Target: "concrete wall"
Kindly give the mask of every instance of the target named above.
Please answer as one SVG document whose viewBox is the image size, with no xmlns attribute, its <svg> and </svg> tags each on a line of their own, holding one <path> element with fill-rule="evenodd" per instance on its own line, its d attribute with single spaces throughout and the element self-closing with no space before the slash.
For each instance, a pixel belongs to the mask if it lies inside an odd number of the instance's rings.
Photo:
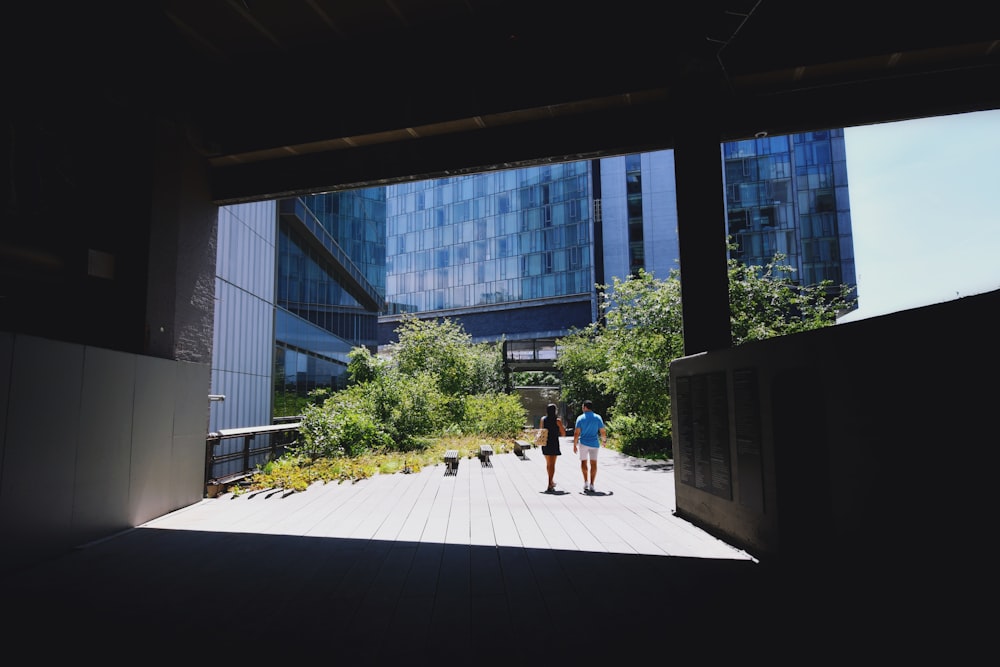
<svg viewBox="0 0 1000 667">
<path fill-rule="evenodd" d="M 958 533 L 970 541 L 995 520 L 991 477 L 1000 440 L 995 417 L 1000 398 L 995 327 L 983 320 L 983 313 L 1000 312 L 1000 291 L 810 332 L 747 344 L 738 348 L 681 358 L 671 364 L 677 513 L 758 555 L 793 560 L 804 554 L 824 553 L 844 561 L 889 562 L 916 544 L 924 553 L 945 555 L 954 548 L 949 540 L 922 540 L 928 528 Z"/>
<path fill-rule="evenodd" d="M 0 567 L 4 572 L 110 535 L 201 500 L 204 493 L 205 440 L 208 420 L 209 364 L 174 361 L 0 331 L 0 557 Z"/>
</svg>

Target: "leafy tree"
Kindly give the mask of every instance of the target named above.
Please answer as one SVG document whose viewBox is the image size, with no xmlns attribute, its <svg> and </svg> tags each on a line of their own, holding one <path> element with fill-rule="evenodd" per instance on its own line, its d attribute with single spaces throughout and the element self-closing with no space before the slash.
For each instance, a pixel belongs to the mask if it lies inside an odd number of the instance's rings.
<svg viewBox="0 0 1000 667">
<path fill-rule="evenodd" d="M 457 395 L 502 389 L 505 385 L 502 370 L 502 343 L 475 345 L 460 324 L 446 318 L 439 321 L 418 319 L 412 314 L 406 314 L 396 330 L 398 341 L 389 346 L 388 354 L 400 372 L 405 375 L 412 375 L 425 370 L 434 376 L 441 392 L 447 395 Z"/>
<path fill-rule="evenodd" d="M 566 336 L 557 341 L 558 353 L 555 365 L 561 374 L 560 399 L 569 406 L 578 406 L 586 399 L 593 400 L 597 412 L 603 414 L 613 402 L 612 397 L 607 395 L 601 380 L 609 365 L 607 351 L 605 347 L 608 339 L 602 335 L 602 328 L 595 322 L 582 329 L 575 329 Z"/>
<path fill-rule="evenodd" d="M 622 439 L 623 452 L 635 444 L 636 451 L 647 450 L 651 440 L 669 440 L 670 432 L 669 364 L 684 354 L 680 272 L 675 268 L 664 281 L 642 270 L 624 280 L 616 278 L 610 286 L 600 284 L 602 320 L 559 340 L 560 352 L 556 364 L 563 374 L 562 399 L 570 404 L 599 396 L 608 401 L 609 432 Z M 838 313 L 852 305 L 848 287 L 838 289 L 829 281 L 807 287 L 794 283 L 794 268 L 784 263 L 786 256 L 777 253 L 766 266 L 745 265 L 734 259 L 728 261 L 732 345 L 736 346 L 751 341 L 834 325 Z"/>
<path fill-rule="evenodd" d="M 471 395 L 465 398 L 465 419 L 461 432 L 468 434 L 482 434 L 495 437 L 505 437 L 512 438 L 521 433 L 527 418 L 526 411 L 520 397 L 516 394 L 495 393 Z"/>
<path fill-rule="evenodd" d="M 600 306 L 604 318 L 602 332 L 606 339 L 603 346 L 608 362 L 607 369 L 597 377 L 607 394 L 615 396 L 615 405 L 608 410 L 612 418 L 617 414 L 637 414 L 655 422 L 670 421 L 669 391 L 669 362 L 683 355 L 680 282 L 675 271 L 670 279 L 661 282 L 640 268 L 638 274 L 623 281 L 616 277 L 610 288 L 603 291 Z"/>
<path fill-rule="evenodd" d="M 386 361 L 373 354 L 367 347 L 360 346 L 351 349 L 348 355 L 348 377 L 352 383 L 362 383 L 371 381 L 378 378 L 385 366 Z"/>
<path fill-rule="evenodd" d="M 485 343 L 473 346 L 469 353 L 471 357 L 471 389 L 470 394 L 483 394 L 508 393 L 511 388 L 508 384 L 504 374 L 503 339 L 494 343 Z"/>
<path fill-rule="evenodd" d="M 802 286 L 794 282 L 795 268 L 784 263 L 786 256 L 777 252 L 768 264 L 761 266 L 743 264 L 734 259 L 728 260 L 731 333 L 734 347 L 751 340 L 758 340 L 820 328 L 834 324 L 839 313 L 851 307 L 854 302 L 850 287 L 842 285 L 838 290 L 830 279 L 814 285 Z"/>
</svg>

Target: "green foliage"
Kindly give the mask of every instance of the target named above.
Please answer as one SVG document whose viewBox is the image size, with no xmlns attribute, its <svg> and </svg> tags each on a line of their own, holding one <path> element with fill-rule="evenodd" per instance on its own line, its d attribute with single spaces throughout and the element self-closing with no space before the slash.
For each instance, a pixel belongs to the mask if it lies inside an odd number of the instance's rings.
<svg viewBox="0 0 1000 667">
<path fill-rule="evenodd" d="M 570 406 L 579 406 L 583 400 L 589 399 L 595 401 L 595 411 L 602 413 L 604 407 L 612 404 L 612 398 L 606 394 L 601 380 L 608 367 L 608 360 L 605 348 L 606 339 L 602 336 L 600 327 L 595 323 L 585 328 L 574 330 L 567 336 L 558 340 L 559 350 L 555 365 L 561 373 L 560 399 Z"/>
<path fill-rule="evenodd" d="M 415 447 L 415 439 L 438 431 L 453 416 L 455 399 L 441 395 L 434 381 L 425 372 L 413 377 L 404 376 L 386 366 L 374 380 L 354 385 L 332 394 L 321 407 L 311 409 L 303 415 L 302 428 L 305 444 L 301 451 L 313 457 L 344 456 L 356 456 L 362 453 L 393 449 L 404 451 Z"/>
<path fill-rule="evenodd" d="M 358 456 L 363 453 L 383 450 L 392 446 L 392 440 L 383 425 L 375 419 L 367 398 L 349 390 L 333 394 L 322 406 L 308 406 L 303 416 L 300 428 L 304 444 L 295 450 L 314 459 L 324 457 Z"/>
<path fill-rule="evenodd" d="M 460 430 L 466 434 L 478 433 L 488 436 L 514 438 L 520 434 L 527 419 L 527 413 L 519 396 L 515 394 L 481 394 L 465 397 L 465 413 L 463 423 L 466 427 Z"/>
<path fill-rule="evenodd" d="M 609 435 L 613 435 L 618 449 L 625 454 L 642 458 L 670 458 L 672 454 L 672 430 L 670 421 L 652 421 L 634 414 L 620 414 L 607 424 Z"/>
<path fill-rule="evenodd" d="M 470 393 L 495 394 L 507 392 L 510 388 L 505 377 L 503 369 L 504 365 L 503 350 L 504 341 L 502 339 L 494 343 L 483 343 L 473 346 L 470 352 L 471 358 L 471 372 Z"/>
<path fill-rule="evenodd" d="M 379 471 L 381 465 L 386 464 L 376 455 L 362 455 L 351 458 L 329 458 L 313 459 L 293 454 L 288 454 L 252 476 L 247 490 L 281 489 L 300 492 L 307 490 L 309 486 L 315 483 L 354 481 L 371 477 Z"/>
<path fill-rule="evenodd" d="M 624 281 L 615 278 L 610 288 L 603 291 L 600 305 L 604 318 L 602 346 L 607 357 L 607 369 L 596 377 L 605 393 L 615 397 L 614 406 L 608 410 L 610 418 L 620 414 L 639 414 L 651 423 L 670 420 L 669 384 L 669 362 L 683 355 L 683 325 L 681 317 L 681 299 L 680 282 L 675 271 L 670 279 L 664 281 L 656 280 L 651 274 L 641 270 Z"/>
<path fill-rule="evenodd" d="M 367 395 L 372 402 L 374 418 L 384 425 L 385 430 L 391 435 L 397 449 L 409 449 L 411 438 L 437 433 L 444 424 L 450 422 L 455 412 L 460 410 L 460 400 L 442 393 L 433 375 L 427 372 L 419 372 L 411 376 L 403 374 L 391 367 L 375 381 L 358 387 L 358 391 Z"/>
<path fill-rule="evenodd" d="M 311 404 L 305 407 L 302 414 L 299 431 L 301 435 L 302 444 L 294 450 L 314 460 L 322 456 L 332 456 L 337 451 L 336 430 L 335 426 L 327 411 L 322 407 Z"/>
<path fill-rule="evenodd" d="M 572 406 L 587 398 L 594 400 L 597 413 L 606 408 L 610 427 L 624 452 L 647 456 L 670 450 L 671 430 L 671 411 L 669 391 L 669 368 L 672 361 L 684 355 L 680 271 L 676 269 L 663 281 L 642 270 L 624 280 L 615 278 L 612 285 L 599 285 L 602 320 L 559 340 L 560 352 L 555 366 L 562 372 L 562 400 Z M 836 289 L 828 282 L 806 287 L 794 283 L 794 268 L 784 263 L 785 256 L 778 254 L 764 267 L 744 265 L 732 258 L 728 262 L 732 344 L 736 346 L 749 341 L 811 330 L 835 324 L 838 313 L 852 306 L 848 288 Z"/>
<path fill-rule="evenodd" d="M 251 476 L 246 485 L 235 485 L 226 490 L 236 496 L 269 489 L 282 489 L 292 492 L 306 491 L 311 484 L 334 482 L 356 482 L 378 474 L 415 473 L 429 465 L 443 465 L 443 453 L 449 449 L 457 449 L 461 458 L 472 458 L 478 451 L 478 445 L 485 443 L 480 435 L 472 436 L 449 436 L 418 441 L 414 450 L 404 452 L 392 451 L 376 453 L 368 453 L 353 457 L 312 458 L 298 453 L 290 453 L 268 464 Z M 507 452 L 509 443 L 490 441 L 496 454 Z"/>
<path fill-rule="evenodd" d="M 801 332 L 833 325 L 839 312 L 849 309 L 854 304 L 849 287 L 845 286 L 836 289 L 831 281 L 805 286 L 794 283 L 795 268 L 785 263 L 786 256 L 778 252 L 766 266 L 743 265 L 733 258 L 728 261 L 732 344 L 737 346 L 745 342 Z"/>
<path fill-rule="evenodd" d="M 323 399 L 316 399 L 315 391 L 306 396 L 301 396 L 296 394 L 281 392 L 275 392 L 273 398 L 273 415 L 276 417 L 283 417 L 296 416 L 304 414 L 306 407 L 310 405 L 315 405 Z"/>
<path fill-rule="evenodd" d="M 449 425 L 456 425 L 457 432 L 475 432 L 499 435 L 516 432 L 523 424 L 524 412 L 519 400 L 503 393 L 502 343 L 474 345 L 459 325 L 447 320 L 440 322 L 422 322 L 408 315 L 397 330 L 399 341 L 384 355 L 373 355 L 367 348 L 359 347 L 350 351 L 348 370 L 351 382 L 347 388 L 327 395 L 321 406 L 314 405 L 303 411 L 303 445 L 296 451 L 313 461 L 326 457 L 351 457 L 390 450 L 405 452 L 420 449 L 429 437 L 439 434 Z"/>
<path fill-rule="evenodd" d="M 348 376 L 351 382 L 355 384 L 369 382 L 375 380 L 381 373 L 385 365 L 384 361 L 371 353 L 368 348 L 361 346 L 352 349 L 348 355 Z"/>
<path fill-rule="evenodd" d="M 441 393 L 451 396 L 502 391 L 505 387 L 503 373 L 502 342 L 494 344 L 473 344 L 471 338 L 458 323 L 446 318 L 440 321 L 421 321 L 411 314 L 404 315 L 396 331 L 398 341 L 389 346 L 388 355 L 401 375 L 412 376 L 424 372 L 434 379 Z"/>
<path fill-rule="evenodd" d="M 560 386 L 560 380 L 556 375 L 542 371 L 516 371 L 511 374 L 511 384 L 514 386 Z"/>
</svg>

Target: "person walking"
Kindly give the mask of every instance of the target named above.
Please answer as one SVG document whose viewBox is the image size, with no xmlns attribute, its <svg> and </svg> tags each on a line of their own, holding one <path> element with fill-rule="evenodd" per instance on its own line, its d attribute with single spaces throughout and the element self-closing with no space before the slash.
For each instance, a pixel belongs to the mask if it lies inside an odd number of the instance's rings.
<svg viewBox="0 0 1000 667">
<path fill-rule="evenodd" d="M 584 493 L 595 493 L 595 483 L 599 450 L 602 443 L 607 444 L 607 435 L 605 425 L 601 416 L 593 411 L 593 403 L 590 399 L 583 401 L 581 414 L 576 418 L 574 432 L 573 449 L 574 453 L 579 453 L 584 483 Z"/>
<path fill-rule="evenodd" d="M 548 482 L 546 493 L 554 493 L 556 489 L 554 478 L 555 468 L 557 457 L 561 455 L 559 438 L 566 435 L 565 425 L 557 414 L 557 406 L 553 403 L 549 403 L 546 408 L 546 415 L 541 418 L 539 427 L 547 429 L 547 437 L 546 444 L 542 446 L 542 452 L 546 462 Z"/>
</svg>

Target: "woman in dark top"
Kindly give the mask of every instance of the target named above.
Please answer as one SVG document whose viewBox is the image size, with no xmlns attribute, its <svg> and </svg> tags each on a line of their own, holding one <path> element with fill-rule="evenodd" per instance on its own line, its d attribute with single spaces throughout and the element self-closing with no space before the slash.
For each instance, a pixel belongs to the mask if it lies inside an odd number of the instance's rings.
<svg viewBox="0 0 1000 667">
<path fill-rule="evenodd" d="M 547 414 L 541 418 L 539 428 L 547 428 L 547 444 L 542 446 L 542 452 L 545 458 L 548 481 L 546 493 L 552 493 L 556 491 L 554 478 L 556 459 L 561 454 L 559 438 L 566 435 L 565 427 L 561 419 L 556 413 L 557 407 L 553 402 L 547 405 Z"/>
</svg>

